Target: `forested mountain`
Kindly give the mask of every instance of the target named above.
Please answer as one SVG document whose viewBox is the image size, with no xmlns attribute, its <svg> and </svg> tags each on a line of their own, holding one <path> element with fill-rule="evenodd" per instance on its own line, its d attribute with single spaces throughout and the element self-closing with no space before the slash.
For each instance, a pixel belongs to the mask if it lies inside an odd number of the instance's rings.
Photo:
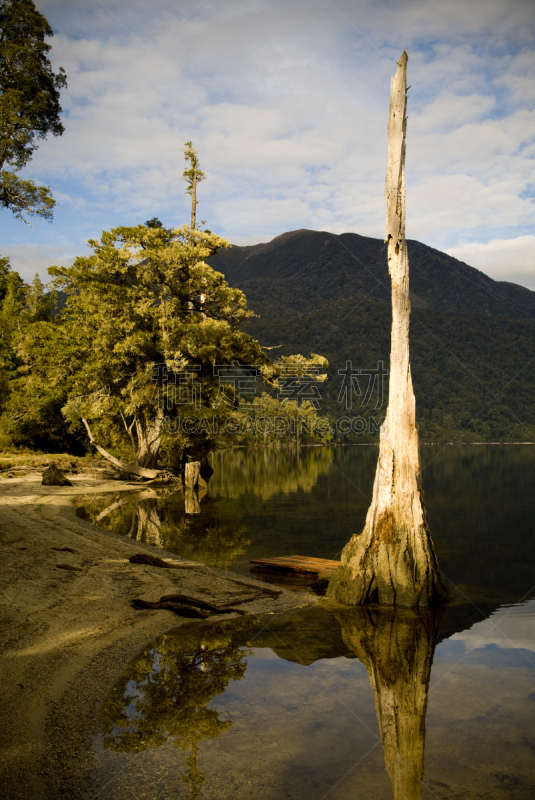
<svg viewBox="0 0 535 800">
<path fill-rule="evenodd" d="M 534 441 L 535 433 L 535 292 L 507 282 L 498 282 L 466 264 L 421 243 L 409 240 L 411 295 L 411 357 L 420 429 L 424 440 L 489 441 Z M 301 229 L 281 235 L 268 243 L 222 251 L 210 259 L 210 266 L 224 273 L 229 283 L 244 290 L 249 305 L 259 316 L 252 320 L 247 330 L 267 346 L 282 345 L 269 355 L 316 352 L 330 359 L 329 381 L 321 387 L 322 410 L 330 414 L 381 418 L 381 409 L 376 409 L 377 392 L 365 400 L 367 378 L 356 377 L 354 397 L 349 411 L 346 407 L 347 394 L 339 398 L 344 378 L 337 373 L 351 360 L 353 369 L 373 369 L 381 359 L 388 368 L 390 325 L 390 281 L 387 268 L 386 247 L 382 241 L 352 233 L 338 235 Z M 356 441 L 368 440 L 367 432 L 351 437 Z"/>
<path fill-rule="evenodd" d="M 249 302 L 270 302 L 279 296 L 286 306 L 300 310 L 310 309 L 310 304 L 357 295 L 363 295 L 390 302 L 390 281 L 387 268 L 386 245 L 381 240 L 349 233 L 339 235 L 303 229 L 282 234 L 268 243 L 245 247 L 233 246 L 231 250 L 221 251 L 210 259 L 210 265 L 224 273 L 228 282 L 245 290 Z M 515 319 L 535 319 L 535 292 L 511 283 L 495 281 L 480 271 L 450 256 L 414 240 L 408 240 L 412 307 L 459 313 L 471 312 L 479 314 L 505 316 Z"/>
</svg>

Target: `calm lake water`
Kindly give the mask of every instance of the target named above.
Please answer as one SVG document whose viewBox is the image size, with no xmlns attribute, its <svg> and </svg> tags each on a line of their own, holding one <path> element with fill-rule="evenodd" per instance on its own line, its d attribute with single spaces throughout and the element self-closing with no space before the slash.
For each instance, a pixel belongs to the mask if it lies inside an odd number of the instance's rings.
<svg viewBox="0 0 535 800">
<path fill-rule="evenodd" d="M 100 731 L 94 740 L 95 765 L 87 798 L 241 798 L 310 800 L 452 798 L 534 798 L 535 791 L 535 446 L 422 447 L 423 474 L 429 520 L 440 565 L 450 582 L 455 600 L 440 614 L 415 615 L 409 612 L 343 608 L 327 602 L 274 615 L 216 623 L 192 622 L 157 639 L 131 662 L 100 708 Z M 80 516 L 129 536 L 209 564 L 249 575 L 250 558 L 294 554 L 336 558 L 352 533 L 362 528 L 371 493 L 377 449 L 358 447 L 270 451 L 236 450 L 213 455 L 214 472 L 196 515 L 185 515 L 182 489 L 165 495 L 150 491 L 80 499 L 77 505 Z"/>
</svg>

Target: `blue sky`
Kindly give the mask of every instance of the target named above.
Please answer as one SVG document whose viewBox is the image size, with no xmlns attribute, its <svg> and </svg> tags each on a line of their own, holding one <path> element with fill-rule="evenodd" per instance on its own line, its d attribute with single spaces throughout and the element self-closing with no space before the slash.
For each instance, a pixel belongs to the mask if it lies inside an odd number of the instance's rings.
<svg viewBox="0 0 535 800">
<path fill-rule="evenodd" d="M 158 216 L 168 226 L 189 221 L 189 198 L 184 194 L 182 145 L 193 139 L 208 179 L 200 186 L 198 213 L 210 228 L 238 245 L 266 241 L 290 229 L 307 228 L 383 237 L 385 209 L 383 197 L 390 79 L 402 49 L 408 50 L 409 106 L 407 149 L 407 236 L 453 254 L 500 280 L 510 280 L 535 289 L 535 50 L 535 4 L 530 0 L 439 0 L 426 1 L 306 0 L 127 0 L 36 0 L 54 30 L 51 55 L 54 66 L 66 68 L 69 87 L 61 93 L 65 134 L 42 142 L 23 175 L 50 186 L 57 201 L 53 223 L 29 227 L 2 210 L 2 254 L 11 255 L 12 265 L 27 279 L 52 264 L 66 264 L 87 251 L 86 239 L 99 237 L 101 230 Z"/>
</svg>

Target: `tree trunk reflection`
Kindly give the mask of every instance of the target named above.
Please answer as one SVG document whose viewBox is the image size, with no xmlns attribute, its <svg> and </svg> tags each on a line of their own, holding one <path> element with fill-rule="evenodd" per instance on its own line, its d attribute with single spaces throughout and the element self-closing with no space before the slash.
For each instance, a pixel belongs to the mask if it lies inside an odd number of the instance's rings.
<svg viewBox="0 0 535 800">
<path fill-rule="evenodd" d="M 376 711 L 385 757 L 385 765 L 391 781 L 395 800 L 420 800 L 424 763 L 425 723 L 430 675 L 437 635 L 439 615 L 435 613 L 420 614 L 402 609 L 382 609 L 362 607 L 351 609 L 336 609 L 335 614 L 341 625 L 343 639 L 348 648 L 353 651 L 366 668 L 374 694 Z"/>
</svg>

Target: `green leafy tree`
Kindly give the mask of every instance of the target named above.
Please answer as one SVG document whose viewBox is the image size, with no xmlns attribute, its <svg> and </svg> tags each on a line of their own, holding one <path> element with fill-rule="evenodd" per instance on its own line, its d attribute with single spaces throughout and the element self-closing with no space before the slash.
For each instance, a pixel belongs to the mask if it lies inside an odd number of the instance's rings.
<svg viewBox="0 0 535 800">
<path fill-rule="evenodd" d="M 59 90 L 66 85 L 66 77 L 63 68 L 54 73 L 47 55 L 51 48 L 44 39 L 54 35 L 46 19 L 36 8 L 32 0 L 1 0 L 0 5 L 0 205 L 11 210 L 17 217 L 24 220 L 24 214 L 51 220 L 55 202 L 48 188 L 36 185 L 33 181 L 21 179 L 14 174 L 22 169 L 31 158 L 37 146 L 37 140 L 44 138 L 50 133 L 58 137 L 64 130 L 60 120 Z"/>
<path fill-rule="evenodd" d="M 61 407 L 65 401 L 63 395 L 59 397 L 44 384 L 41 388 L 41 402 L 29 402 L 20 386 L 23 363 L 18 354 L 18 348 L 33 323 L 52 321 L 57 300 L 55 292 L 48 292 L 37 274 L 29 287 L 16 272 L 11 271 L 8 258 L 2 258 L 0 262 L 0 411 L 2 415 L 0 422 L 0 441 L 2 447 L 25 446 L 56 452 L 82 452 L 80 445 L 73 439 L 61 414 Z"/>
<path fill-rule="evenodd" d="M 162 445 L 178 460 L 185 449 L 200 456 L 222 443 L 221 434 L 208 432 L 191 436 L 169 425 L 175 418 L 188 416 L 195 420 L 217 413 L 222 424 L 234 409 L 232 404 L 217 404 L 222 389 L 214 370 L 214 365 L 257 365 L 269 381 L 276 371 L 257 341 L 240 329 L 250 316 L 242 291 L 228 287 L 223 276 L 204 263 L 207 257 L 228 243 L 214 234 L 191 230 L 187 225 L 172 232 L 172 239 L 164 228 L 141 226 L 104 232 L 100 241 L 89 241 L 94 255 L 77 259 L 72 267 L 50 267 L 56 288 L 65 290 L 68 295 L 66 306 L 54 321 L 36 322 L 29 327 L 18 349 L 27 375 L 20 379 L 18 401 L 21 409 L 41 393 L 60 392 L 65 398 L 64 413 L 75 427 L 81 419 L 97 449 L 116 466 L 150 478 L 158 465 Z M 129 465 L 106 450 L 102 443 L 124 457 L 134 457 Z M 195 378 L 188 383 L 188 368 Z M 201 314 L 200 292 L 204 295 Z"/>
<path fill-rule="evenodd" d="M 16 314 L 20 311 L 20 294 L 15 276 L 10 267 L 9 258 L 3 256 L 0 260 L 0 411 L 4 407 L 9 396 L 10 390 L 10 381 L 16 374 L 17 362 L 12 345 Z"/>
<path fill-rule="evenodd" d="M 321 416 L 308 399 L 299 404 L 297 401 L 281 401 L 264 391 L 257 407 L 253 403 L 248 407 L 244 407 L 244 413 L 248 413 L 252 423 L 247 435 L 247 441 L 259 445 L 277 444 L 298 446 L 304 443 L 327 443 L 332 439 L 331 424 L 326 418 Z"/>
</svg>

